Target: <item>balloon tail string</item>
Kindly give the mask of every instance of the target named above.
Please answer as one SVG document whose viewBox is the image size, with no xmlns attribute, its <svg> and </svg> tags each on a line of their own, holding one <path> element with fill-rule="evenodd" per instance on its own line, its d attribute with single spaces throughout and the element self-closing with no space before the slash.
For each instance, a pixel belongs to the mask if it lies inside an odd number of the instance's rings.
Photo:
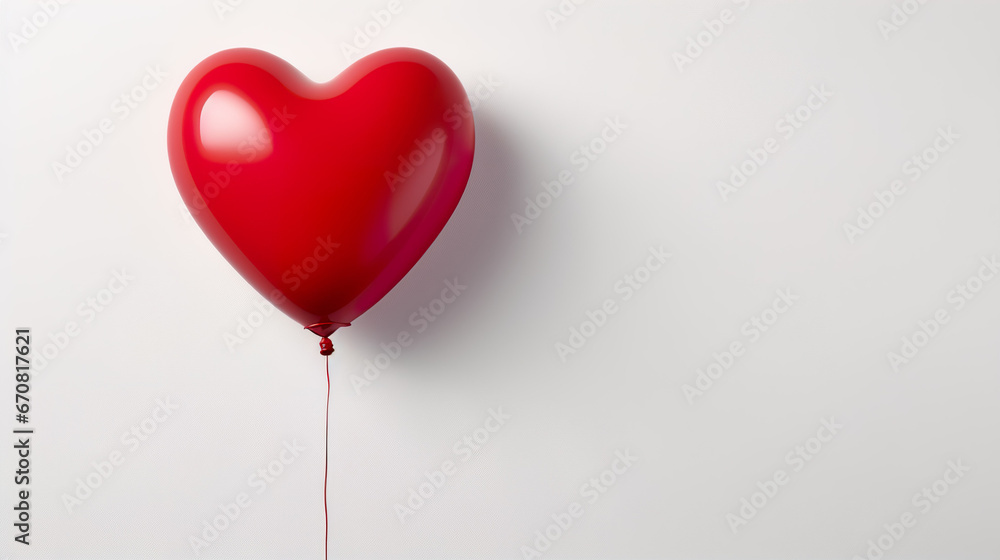
<svg viewBox="0 0 1000 560">
<path fill-rule="evenodd" d="M 324 491 L 324 502 L 325 532 L 325 559 L 328 559 L 329 535 L 329 520 L 327 500 L 328 467 L 329 461 L 329 416 L 330 388 L 329 355 L 326 355 L 326 362 L 327 389 L 326 406 L 326 413 L 325 418 L 326 422 L 325 443 Z"/>
</svg>

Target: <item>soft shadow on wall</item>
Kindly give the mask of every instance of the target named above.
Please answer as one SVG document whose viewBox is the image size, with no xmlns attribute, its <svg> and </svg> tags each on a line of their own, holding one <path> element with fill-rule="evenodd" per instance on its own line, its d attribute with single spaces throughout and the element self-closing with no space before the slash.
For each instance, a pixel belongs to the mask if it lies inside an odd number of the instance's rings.
<svg viewBox="0 0 1000 560">
<path fill-rule="evenodd" d="M 379 344 L 395 341 L 401 332 L 408 332 L 414 339 L 412 347 L 420 345 L 420 340 L 439 328 L 432 322 L 422 334 L 409 321 L 411 314 L 440 296 L 446 281 L 457 277 L 460 284 L 467 286 L 455 303 L 447 304 L 439 321 L 451 321 L 449 314 L 464 322 L 460 330 L 487 330 L 496 318 L 467 312 L 457 313 L 451 308 L 478 308 L 486 315 L 492 306 L 475 304 L 472 300 L 490 301 L 490 292 L 500 290 L 497 280 L 506 263 L 510 263 L 517 236 L 510 223 L 510 214 L 523 190 L 523 166 L 502 120 L 485 111 L 475 113 L 476 145 L 473 169 L 465 192 L 452 217 L 427 252 L 395 288 L 370 310 L 355 321 L 350 329 L 369 358 L 380 351 Z"/>
</svg>

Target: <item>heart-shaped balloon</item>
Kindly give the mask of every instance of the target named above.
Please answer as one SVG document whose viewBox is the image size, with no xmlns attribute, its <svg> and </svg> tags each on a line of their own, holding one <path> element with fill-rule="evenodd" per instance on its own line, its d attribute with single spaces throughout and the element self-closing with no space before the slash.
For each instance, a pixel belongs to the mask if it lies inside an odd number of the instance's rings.
<svg viewBox="0 0 1000 560">
<path fill-rule="evenodd" d="M 225 50 L 206 59 L 187 75 L 172 104 L 168 129 L 169 158 L 176 184 L 193 217 L 223 256 L 263 296 L 286 314 L 323 338 L 352 322 L 392 289 L 428 249 L 455 210 L 470 175 L 474 150 L 474 125 L 469 101 L 459 79 L 442 61 L 417 49 L 393 48 L 364 57 L 328 83 L 313 83 L 288 63 L 268 53 L 251 49 Z"/>
</svg>

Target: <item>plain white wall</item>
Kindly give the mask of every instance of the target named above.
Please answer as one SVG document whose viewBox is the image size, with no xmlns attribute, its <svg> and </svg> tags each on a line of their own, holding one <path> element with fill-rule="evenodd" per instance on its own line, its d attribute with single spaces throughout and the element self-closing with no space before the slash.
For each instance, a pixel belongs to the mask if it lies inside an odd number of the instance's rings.
<svg viewBox="0 0 1000 560">
<path fill-rule="evenodd" d="M 330 469 L 331 556 L 354 558 L 519 558 L 574 501 L 584 513 L 541 554 L 546 558 L 852 558 L 883 542 L 892 558 L 995 558 L 998 485 L 998 281 L 989 282 L 959 311 L 950 290 L 976 276 L 981 258 L 999 253 L 997 180 L 1000 4 L 980 1 L 674 2 L 586 1 L 553 28 L 547 15 L 560 1 L 401 0 L 402 10 L 361 51 L 412 45 L 445 60 L 471 90 L 483 79 L 502 84 L 478 103 L 476 164 L 464 200 L 434 246 L 393 292 L 334 340 Z M 33 546 L 14 546 L 9 505 L 0 520 L 0 558 L 195 558 L 190 539 L 243 491 L 253 501 L 200 556 L 206 558 L 319 558 L 324 544 L 322 507 L 324 372 L 315 337 L 276 312 L 231 352 L 223 338 L 253 316 L 259 299 L 185 216 L 166 161 L 165 130 L 170 102 L 186 72 L 212 52 L 241 45 L 268 50 L 323 82 L 349 65 L 341 48 L 389 2 L 244 1 L 229 12 L 205 1 L 138 3 L 95 1 L 67 4 L 24 44 L 12 38 L 46 3 L 4 1 L 0 9 L 0 123 L 2 320 L 9 355 L 15 327 L 32 327 L 35 355 L 72 320 L 82 331 L 33 375 Z M 78 168 L 58 180 L 51 165 L 105 117 L 116 127 Z M 770 137 L 778 148 L 738 192 L 723 200 L 717 185 Z M 951 320 L 897 372 L 888 357 L 940 308 Z M 469 288 L 422 333 L 408 320 L 454 277 Z M 566 169 L 575 180 L 520 234 L 511 219 Z M 907 190 L 852 243 L 843 229 L 898 179 Z M 618 311 L 564 361 L 556 347 L 610 298 Z M 396 507 L 449 459 L 458 470 L 402 523 Z M 746 351 L 691 403 L 683 389 L 734 342 Z M 368 361 L 405 330 L 416 339 L 369 385 L 355 389 Z M 63 499 L 116 450 L 125 462 L 69 513 Z M 583 172 L 573 152 L 602 133 L 608 119 L 618 119 L 628 128 Z M 916 180 L 907 163 L 949 126 L 959 138 Z M 772 306 L 779 289 L 799 298 L 759 339 L 742 325 Z M 660 246 L 672 255 L 628 301 L 620 285 Z M 813 86 L 833 92 L 789 138 L 781 119 L 809 101 Z M 126 115 L 114 101 L 140 84 L 150 66 L 166 78 Z M 275 461 L 292 441 L 304 449 L 265 489 L 249 476 Z M 461 442 L 500 408 L 510 419 L 474 453 Z M 122 268 L 134 278 L 100 313 L 83 310 Z M 933 503 L 918 494 L 946 474 L 950 461 L 969 466 L 968 474 L 936 485 L 948 494 Z M 13 450 L 0 451 L 4 505 L 12 497 Z M 622 472 L 597 500 L 588 481 L 614 465 Z M 144 422 L 157 430 L 138 445 L 123 443 L 121 434 Z M 161 424 L 149 420 L 159 398 L 178 406 Z M 761 487 L 773 494 L 754 516 L 744 505 Z M 677 59 L 699 35 L 706 46 L 679 69 Z M 882 535 L 907 514 L 916 523 L 895 537 Z M 0 382 L 0 403 L 13 402 L 13 381 Z M 810 461 L 795 459 L 797 445 L 813 448 Z M 820 428 L 831 419 L 842 426 L 832 438 Z M 638 458 L 626 470 L 615 451 Z M 787 485 L 768 484 L 779 469 Z"/>
</svg>

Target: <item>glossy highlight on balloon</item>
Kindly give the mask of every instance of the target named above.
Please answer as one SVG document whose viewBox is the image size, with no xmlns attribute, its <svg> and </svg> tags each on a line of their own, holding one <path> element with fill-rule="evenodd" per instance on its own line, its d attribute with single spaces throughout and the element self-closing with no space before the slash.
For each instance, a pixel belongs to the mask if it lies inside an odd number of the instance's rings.
<svg viewBox="0 0 1000 560">
<path fill-rule="evenodd" d="M 469 101 L 460 81 L 444 63 L 426 52 L 396 47 L 361 58 L 332 81 L 314 83 L 282 59 L 255 49 L 232 49 L 210 56 L 189 73 L 176 95 L 169 118 L 168 145 L 170 163 L 180 195 L 203 231 L 228 262 L 266 299 L 302 325 L 324 338 L 355 320 L 391 290 L 424 254 L 455 210 L 471 173 L 474 150 L 474 125 Z"/>
</svg>

